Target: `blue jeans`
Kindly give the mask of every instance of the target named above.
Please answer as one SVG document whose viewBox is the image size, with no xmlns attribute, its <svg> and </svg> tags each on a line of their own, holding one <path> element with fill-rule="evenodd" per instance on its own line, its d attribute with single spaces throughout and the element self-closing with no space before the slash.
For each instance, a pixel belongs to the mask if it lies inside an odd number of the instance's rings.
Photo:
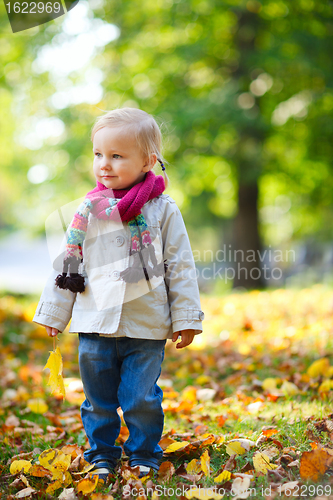
<svg viewBox="0 0 333 500">
<path fill-rule="evenodd" d="M 163 392 L 156 383 L 160 375 L 166 340 L 135 339 L 126 337 L 116 338 L 103 337 L 93 334 L 79 333 L 79 366 L 86 399 L 81 406 L 81 416 L 91 449 L 84 452 L 84 458 L 91 463 L 104 458 L 115 465 L 122 453 L 121 447 L 114 445 L 120 431 L 121 421 L 117 411 L 118 406 L 122 408 L 124 419 L 129 431 L 129 437 L 124 445 L 124 451 L 128 455 L 130 466 L 143 465 L 157 469 L 164 452 L 158 444 L 162 436 L 164 420 L 162 405 Z"/>
</svg>

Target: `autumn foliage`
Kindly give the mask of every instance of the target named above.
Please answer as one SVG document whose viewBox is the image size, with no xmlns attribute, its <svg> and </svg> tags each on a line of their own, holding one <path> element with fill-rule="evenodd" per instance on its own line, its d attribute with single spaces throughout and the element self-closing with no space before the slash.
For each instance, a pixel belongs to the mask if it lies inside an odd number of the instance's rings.
<svg viewBox="0 0 333 500">
<path fill-rule="evenodd" d="M 129 468 L 127 456 L 123 456 L 114 474 L 110 474 L 106 485 L 91 474 L 91 466 L 83 459 L 83 452 L 88 446 L 80 416 L 79 407 L 84 398 L 77 365 L 77 336 L 61 334 L 54 349 L 44 330 L 31 322 L 35 304 L 29 299 L 0 298 L 1 333 L 3 347 L 0 354 L 1 420 L 1 442 L 0 491 L 2 498 L 44 498 L 109 500 L 173 498 L 185 499 L 234 498 L 280 498 L 299 495 L 304 490 L 310 497 L 331 495 L 331 475 L 333 468 L 333 418 L 331 403 L 333 386 L 332 333 L 333 298 L 330 289 L 318 286 L 302 291 L 280 290 L 269 292 L 236 293 L 225 297 L 202 297 L 202 307 L 207 317 L 204 334 L 198 337 L 190 348 L 178 352 L 171 343 L 167 347 L 160 384 L 164 390 L 165 432 L 160 442 L 165 454 L 159 471 L 139 479 L 139 468 Z M 117 442 L 121 446 L 129 436 L 124 419 Z"/>
</svg>

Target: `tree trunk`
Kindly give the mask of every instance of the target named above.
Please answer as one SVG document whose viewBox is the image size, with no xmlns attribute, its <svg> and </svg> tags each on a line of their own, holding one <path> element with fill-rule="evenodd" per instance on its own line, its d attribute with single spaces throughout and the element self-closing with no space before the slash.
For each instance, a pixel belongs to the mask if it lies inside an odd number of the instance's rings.
<svg viewBox="0 0 333 500">
<path fill-rule="evenodd" d="M 258 211 L 257 207 L 258 193 L 258 186 L 256 182 L 255 184 L 240 184 L 238 195 L 238 212 L 234 220 L 232 242 L 231 248 L 232 262 L 235 272 L 233 284 L 233 288 L 238 287 L 244 287 L 248 289 L 261 288 L 265 288 L 266 285 L 264 265 L 259 258 L 262 249 L 258 229 Z"/>
</svg>

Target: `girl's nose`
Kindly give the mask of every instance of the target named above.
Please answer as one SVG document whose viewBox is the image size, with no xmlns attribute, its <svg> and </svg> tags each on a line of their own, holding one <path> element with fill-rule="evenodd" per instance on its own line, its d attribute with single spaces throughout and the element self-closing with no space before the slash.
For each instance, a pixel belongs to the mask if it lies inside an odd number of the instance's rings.
<svg viewBox="0 0 333 500">
<path fill-rule="evenodd" d="M 108 160 L 105 158 L 103 158 L 101 165 L 101 169 L 108 169 L 110 168 L 110 164 Z"/>
</svg>

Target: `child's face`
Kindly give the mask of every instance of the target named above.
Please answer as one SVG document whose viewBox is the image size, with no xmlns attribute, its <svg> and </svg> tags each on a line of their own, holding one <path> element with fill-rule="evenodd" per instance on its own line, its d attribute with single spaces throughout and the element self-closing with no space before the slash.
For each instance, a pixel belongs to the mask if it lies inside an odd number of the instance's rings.
<svg viewBox="0 0 333 500">
<path fill-rule="evenodd" d="M 119 128 L 104 127 L 95 133 L 93 141 L 93 146 L 94 158 L 93 169 L 97 180 L 109 189 L 124 189 L 129 188 L 140 182 L 144 179 L 145 174 L 151 168 L 148 162 L 144 159 L 141 151 L 137 145 L 135 139 Z"/>
</svg>

